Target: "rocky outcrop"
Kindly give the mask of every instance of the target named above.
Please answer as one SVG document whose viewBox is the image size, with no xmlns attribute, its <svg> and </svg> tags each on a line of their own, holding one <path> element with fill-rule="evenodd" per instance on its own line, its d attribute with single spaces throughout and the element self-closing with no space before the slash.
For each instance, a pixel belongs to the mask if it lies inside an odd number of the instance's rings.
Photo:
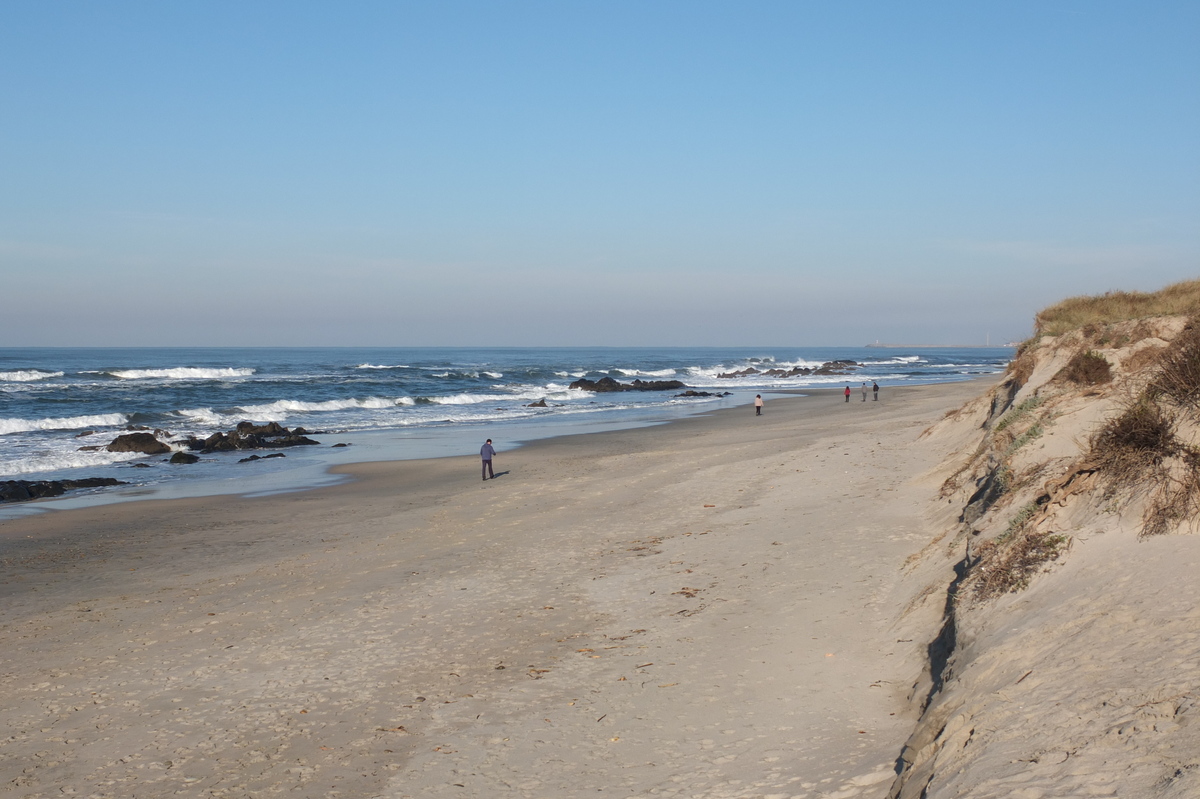
<svg viewBox="0 0 1200 799">
<path fill-rule="evenodd" d="M 751 367 L 738 371 L 718 374 L 717 378 L 730 379 L 752 376 L 761 376 L 779 378 L 790 378 L 813 375 L 841 375 L 850 374 L 861 365 L 852 360 L 840 359 L 827 362 L 816 368 L 794 367 L 787 369 L 773 368 L 765 370 L 761 370 Z"/>
<path fill-rule="evenodd" d="M 596 393 L 631 391 L 660 391 L 686 388 L 686 384 L 678 380 L 664 381 L 643 381 L 638 378 L 627 384 L 620 383 L 609 376 L 596 381 L 585 379 L 576 380 L 570 384 L 569 388 L 584 390 Z"/>
<path fill-rule="evenodd" d="M 20 502 L 43 498 L 60 496 L 68 491 L 77 489 L 123 485 L 127 483 L 111 478 L 86 478 L 75 480 L 49 481 L 0 481 L 0 503 Z"/>
<path fill-rule="evenodd" d="M 175 452 L 170 459 L 169 462 L 173 464 L 193 464 L 199 461 L 199 457 L 190 453 L 180 451 L 182 452 Z"/>
<path fill-rule="evenodd" d="M 283 453 L 274 453 L 266 456 L 252 455 L 246 458 L 242 458 L 237 462 L 244 463 L 268 459 L 283 458 L 287 456 Z"/>
<path fill-rule="evenodd" d="M 690 389 L 674 396 L 685 398 L 694 398 L 717 397 L 731 396 L 732 392 L 709 393 L 711 392 L 692 390 Z"/>
<path fill-rule="evenodd" d="M 105 448 L 110 452 L 130 452 L 150 455 L 163 454 L 171 451 L 170 446 L 158 440 L 152 433 L 144 432 L 136 432 L 120 435 Z"/>
<path fill-rule="evenodd" d="M 203 440 L 193 438 L 186 441 L 186 446 L 193 451 L 199 451 L 203 454 L 218 452 L 259 449 L 273 449 L 287 447 L 319 444 L 319 442 L 307 437 L 307 431 L 301 427 L 290 430 L 274 421 L 260 426 L 249 422 L 241 422 L 233 431 L 216 433 Z"/>
</svg>

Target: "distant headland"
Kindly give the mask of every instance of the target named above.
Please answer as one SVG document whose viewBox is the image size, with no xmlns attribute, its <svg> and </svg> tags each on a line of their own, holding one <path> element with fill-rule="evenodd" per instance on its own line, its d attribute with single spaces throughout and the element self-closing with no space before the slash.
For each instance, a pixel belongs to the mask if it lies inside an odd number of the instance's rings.
<svg viewBox="0 0 1200 799">
<path fill-rule="evenodd" d="M 962 344 L 949 345 L 943 344 L 893 344 L 876 341 L 863 346 L 867 348 L 917 349 L 970 349 L 1015 348 L 1020 345 L 1017 341 L 994 345 L 988 344 L 981 345 L 975 344 L 966 345 Z"/>
</svg>

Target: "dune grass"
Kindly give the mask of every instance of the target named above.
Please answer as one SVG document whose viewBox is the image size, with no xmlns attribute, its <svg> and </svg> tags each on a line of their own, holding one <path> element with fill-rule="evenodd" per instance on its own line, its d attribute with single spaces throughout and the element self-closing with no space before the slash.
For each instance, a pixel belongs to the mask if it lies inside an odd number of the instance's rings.
<svg viewBox="0 0 1200 799">
<path fill-rule="evenodd" d="M 1096 296 L 1072 297 L 1039 312 L 1035 318 L 1035 335 L 1058 335 L 1090 325 L 1100 325 L 1155 316 L 1192 315 L 1200 314 L 1200 280 L 1192 280 L 1171 285 L 1159 291 L 1150 293 L 1115 291 Z"/>
</svg>

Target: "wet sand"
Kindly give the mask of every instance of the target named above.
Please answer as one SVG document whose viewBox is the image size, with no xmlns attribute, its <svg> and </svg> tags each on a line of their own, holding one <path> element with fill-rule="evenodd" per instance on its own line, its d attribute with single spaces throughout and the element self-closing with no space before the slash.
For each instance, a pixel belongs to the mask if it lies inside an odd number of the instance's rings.
<svg viewBox="0 0 1200 799">
<path fill-rule="evenodd" d="M 906 614 L 902 564 L 927 541 L 928 474 L 947 453 L 919 433 L 991 384 L 979 382 L 883 390 L 879 403 L 820 390 L 805 397 L 769 396 L 762 418 L 749 405 L 655 427 L 542 440 L 509 452 L 497 440 L 496 480 L 482 482 L 477 457 L 348 466 L 354 482 L 295 494 L 138 502 L 51 513 L 0 522 L 0 723 L 0 785 L 12 796 L 683 797 L 882 797 L 916 716 L 906 697 L 924 665 L 925 645 L 937 629 L 928 609 Z"/>
</svg>

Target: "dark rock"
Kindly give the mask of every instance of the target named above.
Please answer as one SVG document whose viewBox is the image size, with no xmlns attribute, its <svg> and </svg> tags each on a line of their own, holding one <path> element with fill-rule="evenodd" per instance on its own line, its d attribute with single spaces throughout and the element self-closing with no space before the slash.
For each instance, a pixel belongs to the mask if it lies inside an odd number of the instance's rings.
<svg viewBox="0 0 1200 799">
<path fill-rule="evenodd" d="M 244 421 L 237 424 L 236 431 L 239 435 L 280 436 L 289 434 L 288 429 L 275 422 L 270 422 L 264 425 L 257 425 L 248 421 Z"/>
<path fill-rule="evenodd" d="M 242 422 L 233 430 L 227 433 L 216 433 L 201 442 L 199 449 L 204 454 L 214 452 L 255 449 L 267 449 L 303 445 L 315 445 L 320 443 L 299 433 L 303 428 L 291 431 L 275 422 L 264 425 L 256 425 L 251 422 Z"/>
<path fill-rule="evenodd" d="M 123 481 L 118 480 L 114 478 L 83 478 L 81 479 L 70 479 L 61 481 L 65 489 L 70 490 L 82 488 L 105 487 L 128 484 Z"/>
<path fill-rule="evenodd" d="M 812 372 L 816 375 L 842 375 L 849 374 L 860 365 L 852 360 L 847 360 L 841 359 L 823 363 L 823 364 Z"/>
<path fill-rule="evenodd" d="M 749 367 L 743 370 L 727 373 L 722 373 L 718 375 L 718 378 L 734 378 L 759 374 L 759 370 L 752 367 Z"/>
<path fill-rule="evenodd" d="M 77 451 L 89 451 L 87 452 L 96 451 L 102 449 L 102 445 L 89 445 L 85 446 L 79 447 Z"/>
<path fill-rule="evenodd" d="M 171 451 L 170 447 L 160 441 L 150 433 L 136 432 L 119 436 L 106 447 L 107 451 L 114 452 L 134 452 L 151 455 L 167 453 Z"/>
<path fill-rule="evenodd" d="M 142 462 L 132 464 L 132 468 L 151 468 L 150 464 Z"/>
<path fill-rule="evenodd" d="M 78 433 L 75 437 L 78 438 L 86 437 L 92 435 L 93 435 L 97 432 L 93 430 L 89 430 Z"/>
<path fill-rule="evenodd" d="M 582 379 L 572 382 L 569 387 L 598 393 L 628 391 L 659 391 L 686 388 L 686 384 L 678 380 L 666 381 L 643 381 L 636 379 L 629 384 L 622 384 L 610 377 L 605 377 L 597 381 Z"/>
<path fill-rule="evenodd" d="M 253 455 L 246 458 L 240 459 L 238 463 L 242 463 L 275 458 L 283 458 L 287 456 L 282 453 L 273 453 L 265 456 Z"/>
<path fill-rule="evenodd" d="M 731 392 L 712 393 L 704 391 L 698 391 L 688 389 L 690 390 L 674 395 L 677 397 L 717 397 L 730 396 Z"/>
<path fill-rule="evenodd" d="M 547 406 L 546 400 L 543 398 L 538 401 L 529 404 L 527 407 L 534 408 L 546 408 Z"/>
<path fill-rule="evenodd" d="M 25 481 L 6 481 L 0 483 L 0 502 L 18 502 L 28 500 L 32 498 L 28 489 L 28 483 Z"/>
<path fill-rule="evenodd" d="M 338 443 L 333 445 L 332 444 L 332 448 L 342 448 L 350 446 L 350 444 L 346 443 Z"/>
<path fill-rule="evenodd" d="M 76 480 L 50 481 L 0 481 L 0 503 L 25 501 L 42 498 L 60 496 L 67 491 L 83 488 L 101 487 L 127 484 L 113 478 L 85 478 Z"/>
<path fill-rule="evenodd" d="M 193 464 L 201 460 L 198 456 L 185 452 L 175 452 L 170 459 L 169 463 L 176 464 Z"/>
</svg>

